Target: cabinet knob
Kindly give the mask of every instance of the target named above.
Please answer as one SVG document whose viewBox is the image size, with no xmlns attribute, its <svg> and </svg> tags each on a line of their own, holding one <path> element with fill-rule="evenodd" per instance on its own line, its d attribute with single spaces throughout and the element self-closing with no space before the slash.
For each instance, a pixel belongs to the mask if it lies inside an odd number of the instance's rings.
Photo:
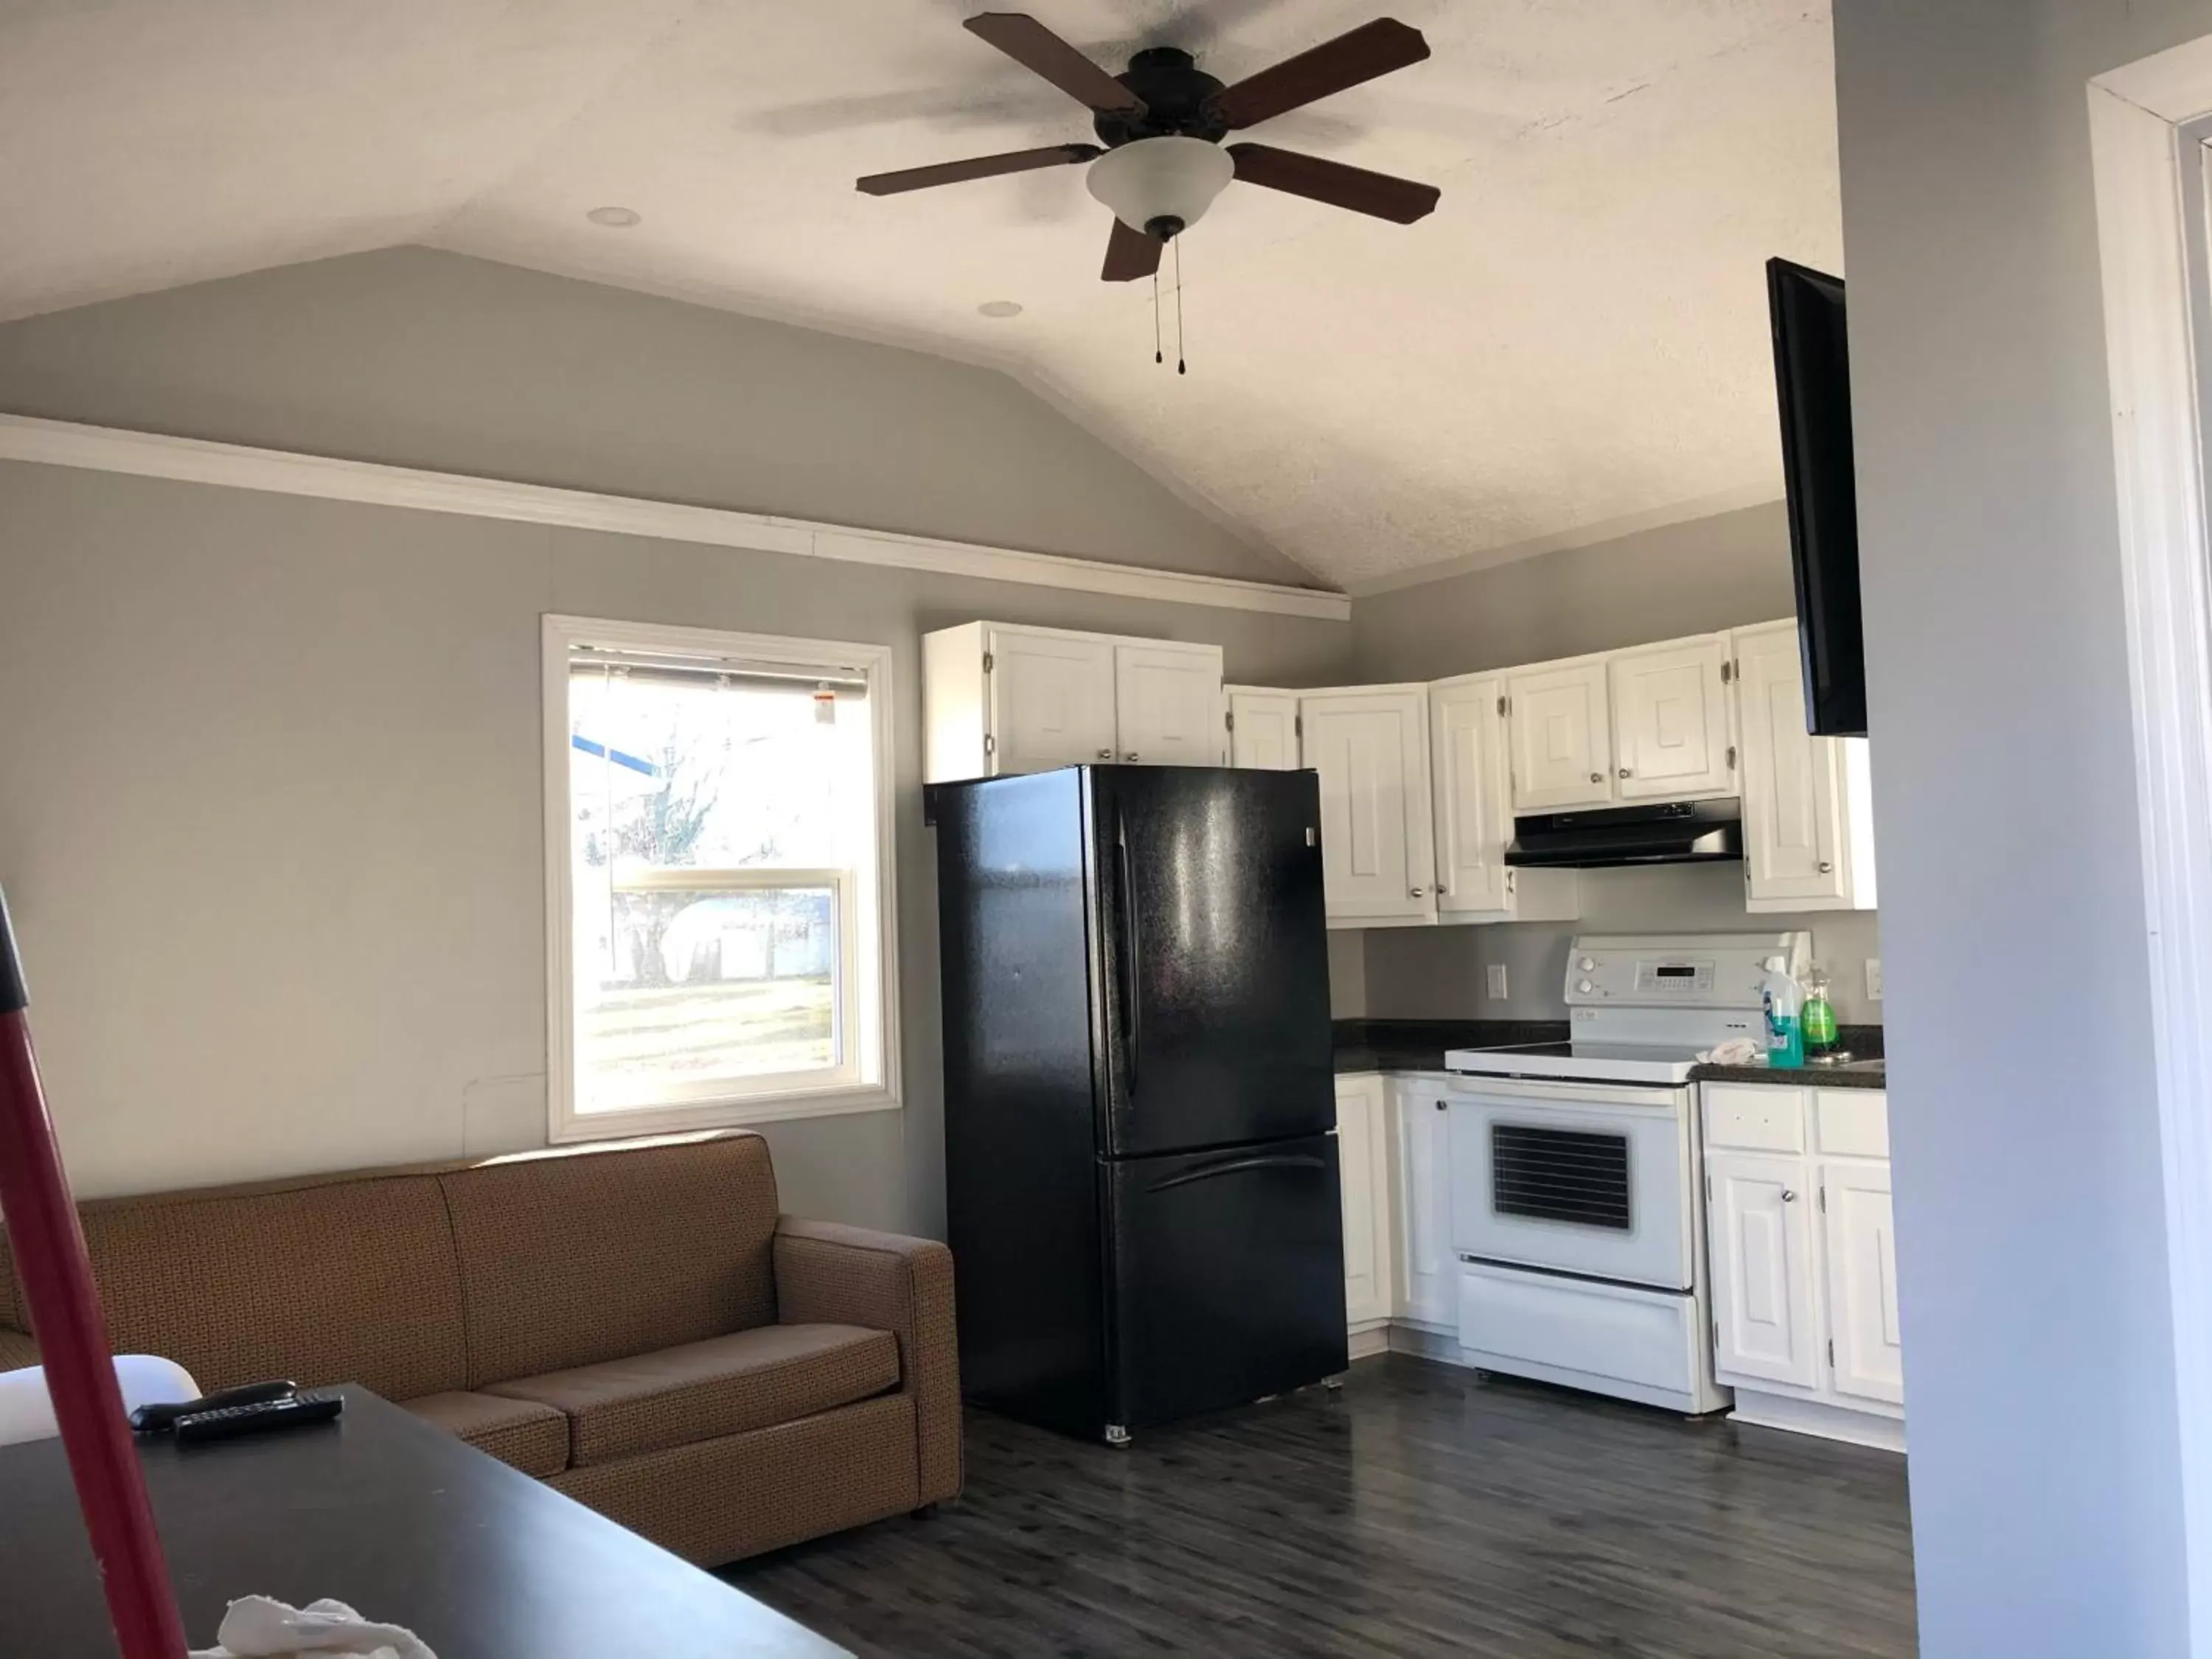
<svg viewBox="0 0 2212 1659">
<path fill-rule="evenodd" d="M 1139 757 L 1137 751 L 1127 751 L 1124 757 L 1127 763 L 1137 763 Z"/>
<path fill-rule="evenodd" d="M 1784 1188 L 1781 1194 L 1782 1200 L 1785 1203 L 1791 1203 L 1796 1201 L 1798 1194 L 1792 1189 Z"/>
<path fill-rule="evenodd" d="M 1820 873 L 1826 874 L 1832 872 L 1833 866 L 1832 862 L 1824 860 L 1819 863 L 1818 869 Z"/>
<path fill-rule="evenodd" d="M 1589 781 L 1594 784 L 1602 783 L 1603 780 L 1601 772 L 1594 771 L 1589 775 Z"/>
<path fill-rule="evenodd" d="M 1113 751 L 1109 749 L 1101 749 L 1097 753 L 1097 760 L 1109 762 L 1113 759 Z"/>
<path fill-rule="evenodd" d="M 1417 899 L 1425 896 L 1427 890 L 1424 887 L 1417 886 L 1409 889 L 1409 896 Z"/>
<path fill-rule="evenodd" d="M 1632 775 L 1631 769 L 1622 766 L 1619 770 L 1619 778 L 1625 780 L 1629 779 Z"/>
</svg>

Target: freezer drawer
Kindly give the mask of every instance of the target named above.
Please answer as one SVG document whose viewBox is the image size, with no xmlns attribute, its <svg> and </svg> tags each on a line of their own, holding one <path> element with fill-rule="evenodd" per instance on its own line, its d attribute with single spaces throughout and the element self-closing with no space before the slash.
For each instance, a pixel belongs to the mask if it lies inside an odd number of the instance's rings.
<svg viewBox="0 0 2212 1659">
<path fill-rule="evenodd" d="M 1117 1422 L 1129 1427 L 1161 1423 L 1311 1384 L 1343 1370 L 1348 1363 L 1338 1157 L 1334 1136 L 1322 1135 L 1265 1145 L 1105 1164 L 1111 1220 L 1109 1242 Z"/>
</svg>

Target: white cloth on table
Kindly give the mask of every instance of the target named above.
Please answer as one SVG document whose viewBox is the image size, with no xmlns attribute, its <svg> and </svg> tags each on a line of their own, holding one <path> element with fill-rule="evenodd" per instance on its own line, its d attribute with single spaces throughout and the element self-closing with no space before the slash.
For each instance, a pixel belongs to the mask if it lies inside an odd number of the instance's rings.
<svg viewBox="0 0 2212 1659">
<path fill-rule="evenodd" d="M 58 1431 L 44 1367 L 34 1366 L 0 1373 L 0 1447 L 56 1437 Z M 157 1356 L 125 1355 L 114 1357 L 113 1364 L 126 1413 L 142 1406 L 186 1402 L 200 1398 L 201 1390 L 188 1372 L 173 1362 Z"/>
<path fill-rule="evenodd" d="M 333 1600 L 318 1600 L 301 1610 L 267 1597 L 250 1596 L 231 1602 L 217 1633 L 219 1647 L 190 1655 L 190 1659 L 275 1659 L 280 1656 L 344 1656 L 363 1659 L 436 1659 L 430 1650 L 405 1628 L 368 1621 L 351 1607 Z"/>
<path fill-rule="evenodd" d="M 1736 1037 L 1727 1040 L 1697 1055 L 1697 1060 L 1702 1063 L 1734 1066 L 1760 1064 L 1765 1060 L 1766 1051 L 1763 1045 L 1748 1037 Z"/>
</svg>

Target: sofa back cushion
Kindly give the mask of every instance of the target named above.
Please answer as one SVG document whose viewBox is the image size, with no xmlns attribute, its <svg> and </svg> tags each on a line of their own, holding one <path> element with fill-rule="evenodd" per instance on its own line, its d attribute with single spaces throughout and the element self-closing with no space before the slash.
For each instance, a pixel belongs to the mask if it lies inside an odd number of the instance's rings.
<svg viewBox="0 0 2212 1659">
<path fill-rule="evenodd" d="M 441 1176 L 457 1248 L 468 1331 L 469 1389 L 627 1357 L 775 1322 L 772 1243 L 779 1209 L 767 1145 L 757 1135 L 743 1133 L 519 1156 Z"/>
<path fill-rule="evenodd" d="M 390 1399 L 403 1400 L 463 1388 L 466 1361 L 459 1274 L 442 1194 L 434 1176 L 404 1174 L 319 1180 L 88 1202 L 80 1207 L 82 1228 L 114 1351 L 155 1354 L 177 1361 L 207 1390 L 285 1376 L 310 1386 L 355 1381 Z M 14 1301 L 15 1264 L 4 1260 Z M 27 1326 L 27 1310 L 15 1307 L 17 1326 Z"/>
</svg>

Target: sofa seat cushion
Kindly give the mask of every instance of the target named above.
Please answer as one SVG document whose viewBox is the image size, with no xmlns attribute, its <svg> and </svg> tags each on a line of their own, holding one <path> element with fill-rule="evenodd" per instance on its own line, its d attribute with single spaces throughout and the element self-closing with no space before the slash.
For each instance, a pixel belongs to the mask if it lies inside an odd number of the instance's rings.
<svg viewBox="0 0 2212 1659">
<path fill-rule="evenodd" d="M 578 1468 L 765 1428 L 860 1401 L 896 1388 L 901 1380 L 898 1348 L 893 1334 L 854 1325 L 825 1324 L 765 1326 L 636 1356 L 491 1385 L 485 1392 L 558 1409 L 570 1422 L 570 1466 Z"/>
<path fill-rule="evenodd" d="M 562 1472 L 568 1466 L 568 1421 L 559 1410 L 534 1401 L 454 1390 L 401 1402 L 407 1410 L 526 1474 L 543 1479 Z"/>
</svg>

